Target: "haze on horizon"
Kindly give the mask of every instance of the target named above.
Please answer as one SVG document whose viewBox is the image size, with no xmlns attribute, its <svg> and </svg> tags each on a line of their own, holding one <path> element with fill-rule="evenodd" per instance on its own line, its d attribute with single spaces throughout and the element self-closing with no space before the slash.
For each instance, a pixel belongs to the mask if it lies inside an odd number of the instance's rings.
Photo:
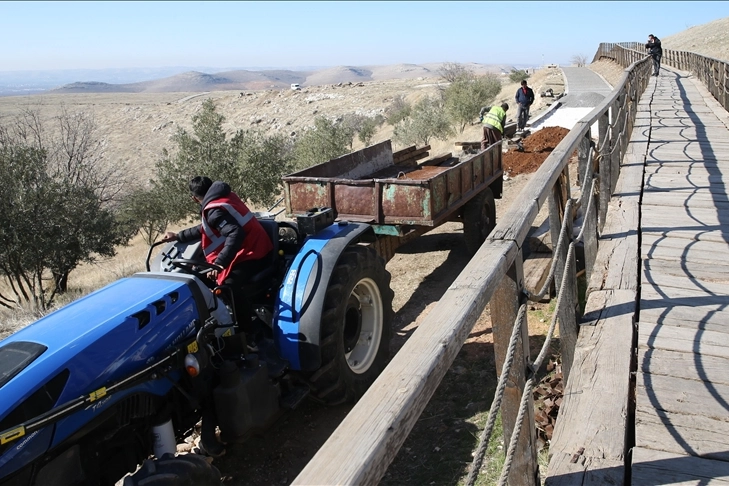
<svg viewBox="0 0 729 486">
<path fill-rule="evenodd" d="M 458 1 L 366 2 L 40 2 L 0 1 L 0 18 L 4 19 L 0 42 L 4 47 L 0 71 L 78 70 L 209 66 L 210 72 L 237 69 L 330 67 L 339 65 L 360 66 L 407 63 L 418 64 L 448 62 L 537 66 L 547 63 L 567 64 L 577 53 L 591 57 L 600 42 L 643 41 L 650 32 L 661 38 L 729 15 L 729 2 L 587 2 L 462 2 Z"/>
</svg>

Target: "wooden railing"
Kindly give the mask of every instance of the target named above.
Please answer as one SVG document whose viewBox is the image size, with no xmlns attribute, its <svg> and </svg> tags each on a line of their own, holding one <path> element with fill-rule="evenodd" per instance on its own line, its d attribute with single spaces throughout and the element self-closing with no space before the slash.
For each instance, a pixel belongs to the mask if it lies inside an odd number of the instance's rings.
<svg viewBox="0 0 729 486">
<path fill-rule="evenodd" d="M 668 65 L 683 71 L 687 71 L 693 74 L 702 82 L 717 101 L 722 105 L 725 110 L 729 111 L 729 62 L 685 51 L 670 50 L 663 48 L 662 64 Z M 599 46 L 593 62 L 601 58 L 609 58 L 625 67 L 643 56 L 647 55 L 645 45 L 638 43 L 628 43 L 610 44 L 604 43 Z"/>
<path fill-rule="evenodd" d="M 590 270 L 597 257 L 599 232 L 605 223 L 608 205 L 620 171 L 620 163 L 626 151 L 635 120 L 637 103 L 650 78 L 650 60 L 644 57 L 635 59 L 611 94 L 597 107 L 577 124 L 549 156 L 523 189 L 518 202 L 509 209 L 487 240 L 379 377 L 295 480 L 294 485 L 344 484 L 349 485 L 378 484 L 452 363 L 486 305 L 490 302 L 497 370 L 502 369 L 512 333 L 519 339 L 503 396 L 501 410 L 504 438 L 511 437 L 517 446 L 507 483 L 517 485 L 539 484 L 531 389 L 523 393 L 524 386 L 532 377 L 532 362 L 529 355 L 528 331 L 525 322 L 516 319 L 530 289 L 524 289 L 522 248 L 543 204 L 548 201 L 550 230 L 553 242 L 557 242 L 564 226 L 572 227 L 571 208 L 579 204 L 571 195 L 568 164 L 577 152 L 581 187 L 595 187 L 594 209 L 583 215 L 586 266 Z M 554 249 L 556 272 L 555 286 L 567 294 L 565 309 L 558 311 L 564 373 L 568 375 L 577 336 L 579 309 L 576 300 L 576 268 L 573 251 L 567 251 L 573 231 L 566 231 L 565 245 Z M 524 427 L 516 427 L 520 407 L 527 412 L 521 421 Z M 597 128 L 597 143 L 590 136 L 593 125 Z M 520 329 L 514 329 L 515 322 L 522 322 Z"/>
<path fill-rule="evenodd" d="M 729 111 L 729 64 L 728 62 L 684 51 L 664 50 L 664 63 L 681 70 L 690 72 L 695 75 L 702 81 L 714 98 L 722 105 L 725 110 Z"/>
</svg>

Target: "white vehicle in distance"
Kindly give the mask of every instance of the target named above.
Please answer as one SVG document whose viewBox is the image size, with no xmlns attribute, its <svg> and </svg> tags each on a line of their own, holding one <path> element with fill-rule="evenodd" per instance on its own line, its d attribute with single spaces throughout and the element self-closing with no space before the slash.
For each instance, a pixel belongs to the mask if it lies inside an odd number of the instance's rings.
<svg viewBox="0 0 729 486">
<path fill-rule="evenodd" d="M 291 84 L 291 89 L 296 91 L 301 90 L 300 84 L 296 83 L 292 83 L 294 84 Z"/>
</svg>

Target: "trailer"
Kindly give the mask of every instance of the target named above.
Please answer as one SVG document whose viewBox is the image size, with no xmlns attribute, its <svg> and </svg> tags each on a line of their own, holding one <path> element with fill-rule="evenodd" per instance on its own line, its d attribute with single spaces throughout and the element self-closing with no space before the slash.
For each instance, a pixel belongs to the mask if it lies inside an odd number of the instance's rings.
<svg viewBox="0 0 729 486">
<path fill-rule="evenodd" d="M 379 254 L 387 261 L 393 256 L 397 247 L 449 221 L 462 221 L 467 249 L 473 255 L 496 225 L 494 198 L 502 198 L 503 184 L 502 147 L 500 142 L 474 154 L 465 154 L 459 157 L 447 154 L 417 162 L 428 155 L 429 146 L 418 148 L 413 146 L 394 153 L 388 140 L 283 177 L 286 211 L 289 216 L 305 214 L 311 216 L 324 208 L 331 208 L 331 216 L 340 221 L 351 221 L 367 223 L 373 226 L 377 239 L 374 245 Z"/>
</svg>

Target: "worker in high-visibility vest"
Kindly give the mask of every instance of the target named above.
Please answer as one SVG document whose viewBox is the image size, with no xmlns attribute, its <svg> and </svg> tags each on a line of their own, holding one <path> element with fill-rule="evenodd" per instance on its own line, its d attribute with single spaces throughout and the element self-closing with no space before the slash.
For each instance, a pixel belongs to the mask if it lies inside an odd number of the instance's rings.
<svg viewBox="0 0 729 486">
<path fill-rule="evenodd" d="M 506 113 L 509 107 L 507 103 L 503 103 L 499 106 L 487 107 L 481 109 L 480 115 L 483 126 L 483 137 L 481 141 L 481 150 L 485 149 L 489 146 L 500 141 L 503 137 L 504 127 L 506 123 Z"/>
</svg>

